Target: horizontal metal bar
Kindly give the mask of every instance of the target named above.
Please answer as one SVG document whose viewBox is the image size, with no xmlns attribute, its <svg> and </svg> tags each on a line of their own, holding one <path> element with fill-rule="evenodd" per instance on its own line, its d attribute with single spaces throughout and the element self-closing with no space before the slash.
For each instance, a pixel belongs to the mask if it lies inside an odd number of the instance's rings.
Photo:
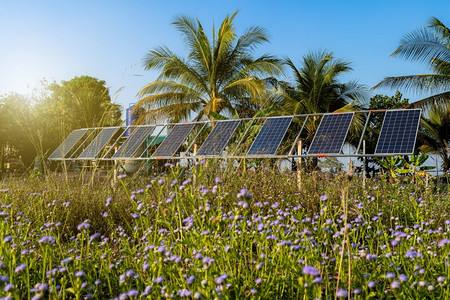
<svg viewBox="0 0 450 300">
<path fill-rule="evenodd" d="M 272 158 L 279 159 L 300 158 L 315 157 L 323 158 L 330 157 L 348 157 L 352 158 L 353 157 L 357 158 L 361 157 L 388 157 L 410 155 L 414 153 L 401 153 L 397 154 L 324 154 L 287 155 L 265 155 L 257 156 L 259 155 L 243 156 L 190 156 L 169 156 L 149 157 L 127 158 L 113 158 L 91 159 L 87 158 L 81 159 L 50 159 L 56 161 L 74 161 L 83 160 L 102 161 L 125 160 L 150 160 L 173 159 L 226 159 L 274 159 Z"/>
</svg>

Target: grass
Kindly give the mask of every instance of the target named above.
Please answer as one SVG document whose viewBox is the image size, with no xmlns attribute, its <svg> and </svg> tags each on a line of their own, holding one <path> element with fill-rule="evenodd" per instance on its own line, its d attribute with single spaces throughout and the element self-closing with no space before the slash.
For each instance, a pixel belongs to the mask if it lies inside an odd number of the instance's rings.
<svg viewBox="0 0 450 300">
<path fill-rule="evenodd" d="M 333 177 L 323 173 L 303 174 L 301 188 L 297 187 L 296 174 L 284 174 L 262 167 L 256 172 L 221 171 L 217 166 L 199 164 L 190 170 L 168 165 L 165 174 L 155 179 L 139 177 L 123 177 L 112 185 L 109 178 L 93 180 L 87 176 L 72 177 L 55 174 L 4 179 L 0 184 L 0 296 L 13 299 L 96 299 L 181 298 L 226 299 L 243 298 L 268 299 L 355 298 L 427 298 L 448 299 L 450 295 L 450 209 L 448 192 L 431 184 L 427 186 L 402 182 L 391 183 L 383 179 L 368 180 L 364 189 L 360 178 L 346 179 L 344 174 Z"/>
</svg>

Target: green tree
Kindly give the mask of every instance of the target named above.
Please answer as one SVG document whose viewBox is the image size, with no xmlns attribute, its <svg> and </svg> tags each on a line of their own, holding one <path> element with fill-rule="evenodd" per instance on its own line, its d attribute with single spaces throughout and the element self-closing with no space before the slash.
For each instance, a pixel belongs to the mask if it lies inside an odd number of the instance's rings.
<svg viewBox="0 0 450 300">
<path fill-rule="evenodd" d="M 407 60 L 427 63 L 433 73 L 392 77 L 387 77 L 373 88 L 384 87 L 395 88 L 435 94 L 413 103 L 412 102 L 411 107 L 418 107 L 427 108 L 436 103 L 450 102 L 450 31 L 439 19 L 432 17 L 429 22 L 429 26 L 415 31 L 404 36 L 400 42 L 400 46 L 390 56 L 403 58 Z"/>
<path fill-rule="evenodd" d="M 308 53 L 303 57 L 300 69 L 289 58 L 285 59 L 285 63 L 293 73 L 295 81 L 293 85 L 286 82 L 279 82 L 273 97 L 273 102 L 277 104 L 278 109 L 277 113 L 288 115 L 297 114 L 308 114 L 341 111 L 349 111 L 359 109 L 361 104 L 365 102 L 368 97 L 368 88 L 359 84 L 355 81 L 344 83 L 339 82 L 339 76 L 352 70 L 349 62 L 341 60 L 335 58 L 332 52 L 322 51 Z M 319 125 L 320 117 L 311 117 L 305 127 L 308 136 L 303 139 L 308 143 L 311 140 Z M 361 122 L 357 120 L 357 123 L 361 126 Z"/>
<path fill-rule="evenodd" d="M 212 118 L 209 112 L 224 113 L 233 116 L 237 111 L 241 117 L 252 116 L 259 108 L 267 89 L 262 77 L 278 75 L 281 71 L 280 61 L 270 55 L 263 55 L 257 58 L 252 57 L 253 51 L 258 45 L 268 42 L 266 32 L 263 28 L 255 26 L 248 29 L 239 38 L 233 23 L 237 12 L 231 16 L 227 15 L 216 32 L 213 27 L 212 40 L 207 36 L 199 20 L 183 16 L 177 18 L 173 24 L 182 34 L 188 50 L 187 58 L 180 57 L 164 46 L 159 47 L 151 51 L 145 56 L 144 65 L 146 70 L 159 70 L 160 74 L 157 80 L 144 86 L 139 93 L 141 99 L 135 107 L 146 107 L 146 118 L 156 121 L 167 120 L 174 122 L 190 119 L 195 114 L 195 121 L 204 118 Z"/>
<path fill-rule="evenodd" d="M 418 137 L 418 141 L 420 145 L 419 149 L 424 152 L 430 152 L 438 154 L 441 159 L 442 159 L 444 172 L 450 170 L 450 102 L 445 103 L 435 103 L 424 113 L 420 125 L 420 133 Z"/>
<path fill-rule="evenodd" d="M 36 153 L 32 140 L 37 138 L 33 130 L 37 127 L 36 120 L 33 110 L 33 106 L 31 100 L 22 95 L 13 93 L 0 98 L 0 164 L 0 172 L 4 172 L 6 163 L 12 164 L 11 168 L 15 169 L 29 166 L 35 157 Z"/>
<path fill-rule="evenodd" d="M 49 103 L 47 105 L 51 107 L 56 104 L 63 120 L 68 124 L 70 130 L 80 128 L 102 126 L 114 126 L 122 123 L 121 116 L 121 108 L 119 105 L 112 103 L 108 88 L 105 85 L 105 81 L 88 76 L 79 76 L 67 81 L 62 81 L 61 84 L 54 83 L 48 86 L 50 93 Z"/>
</svg>

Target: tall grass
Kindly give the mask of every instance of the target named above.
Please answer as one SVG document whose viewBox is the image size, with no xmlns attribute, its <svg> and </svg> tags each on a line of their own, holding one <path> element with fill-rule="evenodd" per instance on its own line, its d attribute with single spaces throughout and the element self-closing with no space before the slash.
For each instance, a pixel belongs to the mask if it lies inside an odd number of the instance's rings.
<svg viewBox="0 0 450 300">
<path fill-rule="evenodd" d="M 341 297 L 362 298 L 449 298 L 450 258 L 450 215 L 449 195 L 431 184 L 426 187 L 402 182 L 391 184 L 384 179 L 369 180 L 364 189 L 359 178 L 347 179 L 344 174 L 334 177 L 324 173 L 303 174 L 301 189 L 297 187 L 296 174 L 284 173 L 262 166 L 255 172 L 245 172 L 233 169 L 225 170 L 212 163 L 206 165 L 199 163 L 190 170 L 168 165 L 165 174 L 153 179 L 140 176 L 122 177 L 114 184 L 109 177 L 69 176 L 53 174 L 43 177 L 8 178 L 0 183 L 0 275 L 0 294 L 4 297 L 19 299 L 112 298 L 123 299 L 184 297 L 197 298 L 273 298 L 300 299 Z"/>
</svg>

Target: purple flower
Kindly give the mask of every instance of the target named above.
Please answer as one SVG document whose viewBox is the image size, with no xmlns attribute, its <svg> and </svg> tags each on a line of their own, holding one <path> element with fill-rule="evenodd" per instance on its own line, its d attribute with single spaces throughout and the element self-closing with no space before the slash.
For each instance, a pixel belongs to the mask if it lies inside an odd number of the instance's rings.
<svg viewBox="0 0 450 300">
<path fill-rule="evenodd" d="M 120 174 L 122 175 L 118 175 L 117 178 L 120 179 L 127 177 L 127 175 L 125 174 Z"/>
<path fill-rule="evenodd" d="M 188 277 L 186 281 L 189 285 L 193 283 L 195 279 L 195 277 L 196 276 L 192 275 Z"/>
<path fill-rule="evenodd" d="M 10 283 L 9 283 L 4 287 L 4 291 L 7 292 L 11 291 L 14 287 L 14 285 Z"/>
<path fill-rule="evenodd" d="M 391 279 L 395 277 L 395 274 L 390 272 L 386 274 L 385 277 L 389 279 Z"/>
<path fill-rule="evenodd" d="M 215 181 L 216 184 L 218 184 L 222 183 L 222 181 L 220 177 L 216 177 L 214 181 Z"/>
<path fill-rule="evenodd" d="M 373 281 L 369 281 L 368 286 L 370 288 L 374 288 L 375 286 L 375 282 Z"/>
<path fill-rule="evenodd" d="M 395 280 L 391 283 L 391 288 L 394 289 L 396 289 L 400 287 L 401 285 L 401 283 L 399 281 Z"/>
<path fill-rule="evenodd" d="M 321 202 L 322 201 L 326 201 L 329 197 L 328 195 L 323 195 L 321 196 L 320 197 Z"/>
<path fill-rule="evenodd" d="M 400 276 L 399 274 L 399 279 L 401 282 L 405 282 L 409 280 L 408 279 L 406 275 L 405 274 L 401 274 Z"/>
<path fill-rule="evenodd" d="M 80 232 L 81 231 L 85 229 L 87 229 L 91 226 L 85 221 L 81 223 L 77 226 L 77 228 Z"/>
<path fill-rule="evenodd" d="M 106 199 L 106 201 L 105 206 L 109 206 L 112 200 L 112 198 L 110 197 Z"/>
<path fill-rule="evenodd" d="M 39 244 L 46 244 L 50 245 L 54 244 L 55 240 L 55 238 L 51 236 L 45 236 L 41 237 L 38 241 Z"/>
<path fill-rule="evenodd" d="M 83 277 L 85 275 L 83 271 L 81 270 L 75 272 L 75 277 L 80 278 L 78 277 Z"/>
<path fill-rule="evenodd" d="M 313 276 L 319 276 L 320 274 L 320 273 L 317 268 L 316 268 L 312 266 L 304 266 L 302 270 L 303 272 L 303 274 Z"/>
<path fill-rule="evenodd" d="M 259 278 L 255 280 L 255 283 L 259 285 L 262 281 L 262 280 L 263 279 Z"/>
<path fill-rule="evenodd" d="M 440 247 L 440 248 L 445 246 L 446 244 L 450 244 L 450 240 L 448 239 L 443 239 L 438 243 L 438 247 Z"/>
<path fill-rule="evenodd" d="M 347 297 L 348 294 L 347 291 L 341 288 L 339 288 L 336 292 L 336 297 L 340 298 L 344 298 Z"/>
<path fill-rule="evenodd" d="M 94 233 L 94 234 L 90 236 L 89 241 L 90 243 L 94 241 L 102 235 L 99 233 Z"/>
<path fill-rule="evenodd" d="M 446 277 L 443 276 L 439 276 L 437 279 L 438 283 L 441 283 L 445 281 Z"/>
<path fill-rule="evenodd" d="M 164 278 L 161 276 L 158 277 L 153 281 L 158 284 L 164 281 Z"/>
<path fill-rule="evenodd" d="M 18 266 L 15 268 L 15 273 L 19 273 L 23 271 L 27 268 L 27 265 L 26 264 L 22 264 Z"/>
<path fill-rule="evenodd" d="M 226 279 L 229 276 L 225 273 L 215 278 L 215 283 L 219 285 L 223 283 Z"/>
<path fill-rule="evenodd" d="M 158 181 L 158 183 L 162 185 L 163 183 L 164 185 L 164 179 L 162 178 L 161 177 Z"/>
<path fill-rule="evenodd" d="M 192 292 L 186 289 L 182 289 L 177 292 L 177 293 L 179 297 L 190 297 L 191 293 Z"/>
<path fill-rule="evenodd" d="M 140 294 L 139 293 L 137 290 L 131 289 L 131 290 L 127 292 L 127 295 L 130 297 L 134 297 Z"/>
<path fill-rule="evenodd" d="M 257 293 L 257 290 L 256 289 L 252 289 L 251 288 L 250 293 L 255 294 Z"/>
</svg>

